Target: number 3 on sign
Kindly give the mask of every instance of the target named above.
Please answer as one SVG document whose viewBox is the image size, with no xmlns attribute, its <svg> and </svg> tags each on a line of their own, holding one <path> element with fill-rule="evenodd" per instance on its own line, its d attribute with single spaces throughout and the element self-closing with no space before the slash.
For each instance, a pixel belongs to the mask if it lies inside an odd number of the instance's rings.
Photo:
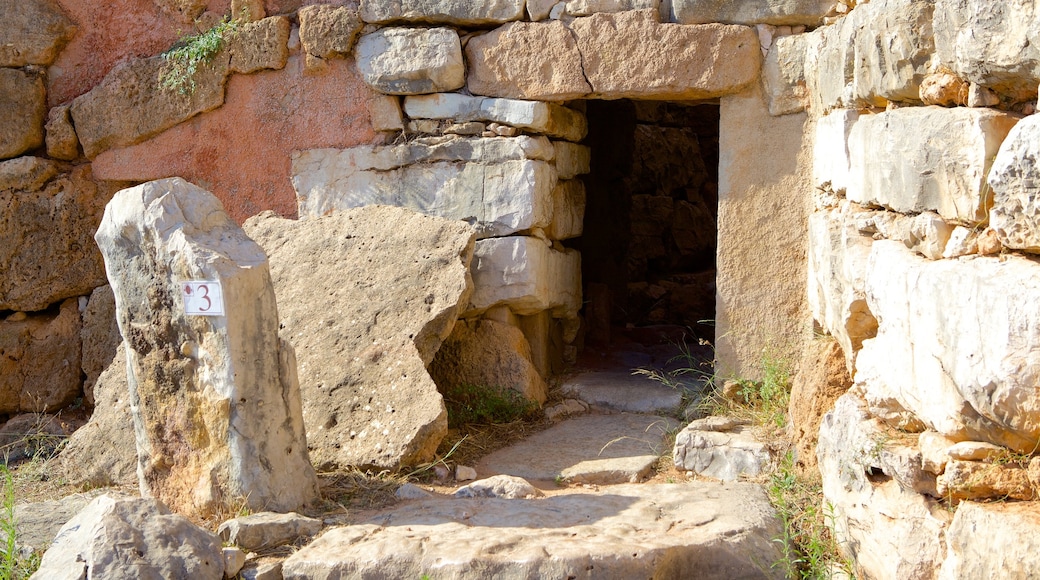
<svg viewBox="0 0 1040 580">
<path fill-rule="evenodd" d="M 224 308 L 222 289 L 219 281 L 187 281 L 181 283 L 181 291 L 186 315 L 203 316 L 224 316 Z"/>
</svg>

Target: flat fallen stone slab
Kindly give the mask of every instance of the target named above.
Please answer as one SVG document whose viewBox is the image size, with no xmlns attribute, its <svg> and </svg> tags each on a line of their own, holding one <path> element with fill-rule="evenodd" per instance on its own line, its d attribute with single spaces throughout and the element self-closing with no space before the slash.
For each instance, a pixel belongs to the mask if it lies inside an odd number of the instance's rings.
<svg viewBox="0 0 1040 580">
<path fill-rule="evenodd" d="M 559 477 L 571 482 L 595 484 L 635 483 L 647 475 L 662 453 L 668 452 L 666 434 L 678 426 L 674 419 L 650 415 L 628 414 L 588 415 L 567 420 L 551 428 L 527 438 L 515 445 L 497 451 L 484 458 L 477 466 L 478 472 L 511 475 L 534 481 L 551 481 Z"/>
<path fill-rule="evenodd" d="M 779 558 L 781 526 L 762 488 L 754 484 L 691 482 L 676 484 L 614 486 L 595 493 L 575 493 L 540 499 L 511 500 L 490 498 L 420 500 L 378 515 L 364 524 L 333 528 L 286 560 L 282 570 L 285 580 L 320 578 L 453 578 L 457 579 L 512 578 L 697 578 L 701 580 L 748 578 L 782 578 L 781 569 L 771 567 Z"/>
<path fill-rule="evenodd" d="M 598 371 L 581 374 L 566 380 L 562 386 L 562 391 L 566 394 L 580 399 L 594 406 L 622 412 L 639 413 L 670 413 L 678 410 L 682 401 L 681 392 L 641 375 L 634 375 L 627 371 Z"/>
</svg>

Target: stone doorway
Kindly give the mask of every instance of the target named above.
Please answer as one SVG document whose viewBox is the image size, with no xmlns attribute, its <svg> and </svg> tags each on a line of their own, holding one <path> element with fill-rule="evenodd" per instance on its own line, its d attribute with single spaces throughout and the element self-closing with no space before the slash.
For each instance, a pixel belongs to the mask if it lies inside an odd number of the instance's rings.
<svg viewBox="0 0 1040 580">
<path fill-rule="evenodd" d="M 683 341 L 698 351 L 698 338 L 714 340 L 716 247 L 717 237 L 720 108 L 717 102 L 698 103 L 618 100 L 586 102 L 589 132 L 585 142 L 591 149 L 591 173 L 583 177 L 586 188 L 584 234 L 569 245 L 581 251 L 584 305 L 583 314 L 586 325 L 583 360 L 588 363 L 603 356 L 628 365 L 651 362 L 658 364 Z M 660 352 L 651 361 L 635 353 Z"/>
</svg>

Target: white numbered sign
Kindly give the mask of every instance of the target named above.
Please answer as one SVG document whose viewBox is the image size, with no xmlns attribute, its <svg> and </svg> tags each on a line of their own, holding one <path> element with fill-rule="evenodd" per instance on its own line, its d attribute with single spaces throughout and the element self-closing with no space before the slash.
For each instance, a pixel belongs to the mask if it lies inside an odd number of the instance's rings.
<svg viewBox="0 0 1040 580">
<path fill-rule="evenodd" d="M 224 307 L 222 289 L 219 281 L 187 281 L 181 283 L 181 291 L 186 315 L 205 316 L 224 316 Z"/>
</svg>

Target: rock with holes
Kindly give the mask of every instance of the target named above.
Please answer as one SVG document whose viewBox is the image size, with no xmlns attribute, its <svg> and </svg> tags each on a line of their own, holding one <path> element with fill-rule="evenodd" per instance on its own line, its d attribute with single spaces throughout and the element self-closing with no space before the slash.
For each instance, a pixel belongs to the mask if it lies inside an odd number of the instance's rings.
<svg viewBox="0 0 1040 580">
<path fill-rule="evenodd" d="M 46 66 L 52 63 L 66 43 L 77 31 L 73 23 L 63 12 L 58 2 L 51 0 L 29 0 L 20 2 L 6 2 L 0 6 L 0 20 L 4 25 L 0 30 L 0 67 L 22 67 L 26 65 L 39 65 Z"/>
<path fill-rule="evenodd" d="M 1040 531 L 1040 505 L 1036 502 L 1000 502 L 986 503 L 964 502 L 959 505 L 946 535 L 947 557 L 938 573 L 939 580 L 955 580 L 965 578 L 1028 578 L 1033 576 L 1040 567 L 1040 554 L 1036 549 L 1036 538 Z"/>
<path fill-rule="evenodd" d="M 872 238 L 859 232 L 848 209 L 830 209 L 810 214 L 809 219 L 808 302 L 814 319 L 830 334 L 836 338 L 844 351 L 847 367 L 851 373 L 854 368 L 855 358 L 865 339 L 872 338 L 877 332 L 877 322 L 866 301 L 866 279 L 868 260 L 873 242 Z"/>
<path fill-rule="evenodd" d="M 4 414 L 54 412 L 70 404 L 82 394 L 80 365 L 81 353 L 79 333 L 81 326 L 77 300 L 70 298 L 48 312 L 29 315 L 23 312 L 8 314 L 0 323 L 0 412 Z"/>
<path fill-rule="evenodd" d="M 711 418 L 693 421 L 676 435 L 673 454 L 675 468 L 726 481 L 734 481 L 743 476 L 754 477 L 767 471 L 774 460 L 769 447 L 755 436 L 752 428 L 746 425 L 738 424 L 716 425 Z"/>
<path fill-rule="evenodd" d="M 283 513 L 262 512 L 228 520 L 220 524 L 218 531 L 221 539 L 249 551 L 265 550 L 295 543 L 299 540 L 317 535 L 322 529 L 322 521 L 295 513 Z"/>
<path fill-rule="evenodd" d="M 122 190 L 111 201 L 95 237 L 104 257 L 116 301 L 118 325 L 127 347 L 128 380 L 136 433 L 141 492 L 159 499 L 180 511 L 203 516 L 242 505 L 255 509 L 291 510 L 309 502 L 317 496 L 317 482 L 308 458 L 293 351 L 278 338 L 279 320 L 266 254 L 229 218 L 214 195 L 177 177 Z"/>
<path fill-rule="evenodd" d="M 63 526 L 41 560 L 39 568 L 31 578 L 42 580 L 75 580 L 85 578 L 110 578 L 116 580 L 126 580 L 146 578 L 189 578 L 201 580 L 219 580 L 224 578 L 224 564 L 219 537 L 210 532 L 195 526 L 185 517 L 172 513 L 161 503 L 153 499 L 104 495 L 95 499 Z"/>
<path fill-rule="evenodd" d="M 552 193 L 557 181 L 556 170 L 550 162 L 556 153 L 545 137 L 489 138 L 468 138 L 452 136 L 423 139 L 397 146 L 364 146 L 344 150 L 322 149 L 298 152 L 293 155 L 293 184 L 297 193 L 300 216 L 304 218 L 320 216 L 332 211 L 375 205 L 397 206 L 433 216 L 466 221 L 476 226 L 479 237 L 503 236 L 530 229 L 548 227 L 552 218 Z"/>
<path fill-rule="evenodd" d="M 902 213 L 934 211 L 946 219 L 975 223 L 986 220 L 992 195 L 986 184 L 986 177 L 1002 142 L 1018 121 L 1017 115 L 989 109 L 947 108 L 933 106 L 902 108 L 870 116 L 860 116 L 849 134 L 848 145 L 851 162 L 847 198 L 856 203 L 883 206 Z M 943 151 L 944 155 L 936 156 L 935 151 Z"/>
<path fill-rule="evenodd" d="M 323 5 L 304 6 L 299 10 L 300 30 L 300 40 L 304 50 L 308 55 L 324 59 L 350 54 L 363 25 L 356 10 L 348 6 L 338 7 Z"/>
<path fill-rule="evenodd" d="M 426 369 L 444 339 L 449 335 L 472 290 L 469 266 L 473 251 L 475 229 L 462 222 L 426 216 L 397 207 L 371 206 L 298 221 L 281 219 L 267 212 L 247 221 L 245 228 L 271 255 L 272 272 L 286 338 L 296 347 L 310 455 L 319 468 L 366 466 L 394 469 L 431 460 L 448 427 L 443 400 Z"/>
<path fill-rule="evenodd" d="M 781 532 L 780 522 L 761 487 L 748 483 L 714 484 L 691 482 L 680 485 L 620 485 L 589 493 L 567 494 L 535 499 L 474 498 L 465 500 L 436 498 L 411 502 L 357 525 L 333 528 L 286 560 L 282 570 L 285 580 L 354 576 L 378 578 L 418 578 L 425 574 L 462 578 L 515 577 L 560 578 L 600 577 L 605 578 L 698 578 L 706 580 L 784 577 L 780 566 L 774 566 L 781 554 L 775 539 Z"/>
<path fill-rule="evenodd" d="M 833 2 L 826 0 L 672 0 L 673 10 L 677 22 L 684 24 L 697 24 L 719 22 L 750 25 L 761 24 L 784 25 L 796 25 L 801 24 L 814 26 L 818 25 L 833 6 Z"/>
<path fill-rule="evenodd" d="M 513 236 L 482 240 L 476 244 L 473 272 L 475 287 L 466 316 L 478 314 L 496 306 L 505 305 L 518 315 L 531 315 L 550 309 L 557 318 L 575 317 L 581 306 L 580 255 L 575 249 L 559 251 L 541 239 L 527 236 Z"/>
<path fill-rule="evenodd" d="M 1040 119 L 1031 116 L 1022 120 L 1014 127 L 1000 146 L 988 178 L 988 183 L 992 189 L 994 196 L 990 217 L 990 225 L 1004 246 L 1033 253 L 1040 253 L 1040 223 L 1037 196 L 1040 191 L 1040 167 L 1036 164 L 1040 158 L 1040 147 L 1035 143 L 1040 134 Z"/>
<path fill-rule="evenodd" d="M 375 0 L 362 3 L 361 16 L 365 23 L 384 24 L 395 22 L 407 22 L 441 24 L 449 24 L 464 27 L 483 26 L 491 24 L 498 24 L 523 18 L 525 4 L 524 0 Z"/>
<path fill-rule="evenodd" d="M 865 403 L 855 395 L 847 394 L 839 398 L 833 409 L 824 416 L 820 429 L 817 456 L 823 481 L 823 496 L 833 512 L 827 520 L 841 549 L 855 563 L 858 576 L 877 578 L 932 579 L 945 554 L 944 533 L 952 515 L 932 498 L 904 488 L 886 469 L 881 460 L 887 437 L 883 426 L 868 414 Z"/>
<path fill-rule="evenodd" d="M 355 52 L 358 68 L 364 81 L 379 92 L 400 95 L 421 94 L 452 91 L 465 85 L 465 68 L 462 58 L 461 45 L 457 32 L 449 28 L 396 28 L 390 27 L 362 36 L 358 41 Z"/>
<path fill-rule="evenodd" d="M 926 426 L 953 439 L 989 442 L 1030 454 L 1040 438 L 1040 401 L 1033 395 L 1040 371 L 1040 340 L 1038 314 L 1033 306 L 1040 297 L 1040 265 L 1031 260 L 1016 256 L 930 261 L 911 253 L 902 243 L 883 240 L 873 243 L 866 279 L 867 303 L 880 324 L 876 338 L 865 341 L 856 362 L 856 381 L 873 407 L 886 407 L 911 414 L 918 420 L 917 431 Z"/>
</svg>

